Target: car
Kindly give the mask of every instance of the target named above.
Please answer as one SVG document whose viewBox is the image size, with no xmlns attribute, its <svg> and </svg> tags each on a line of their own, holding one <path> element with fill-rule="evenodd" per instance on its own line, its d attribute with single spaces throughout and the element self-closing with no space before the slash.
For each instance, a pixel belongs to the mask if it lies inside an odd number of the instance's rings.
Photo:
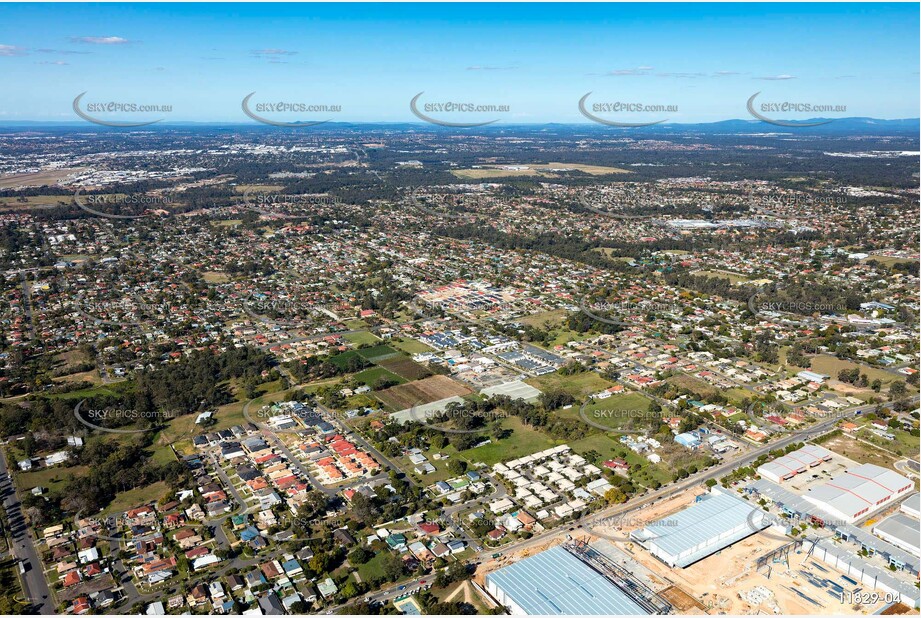
<svg viewBox="0 0 921 618">
<path fill-rule="evenodd" d="M 422 585 L 426 584 L 426 580 L 420 580 L 419 584 Z"/>
<path fill-rule="evenodd" d="M 402 585 L 398 587 L 398 591 L 399 590 L 401 591 L 406 589 L 406 585 Z"/>
</svg>

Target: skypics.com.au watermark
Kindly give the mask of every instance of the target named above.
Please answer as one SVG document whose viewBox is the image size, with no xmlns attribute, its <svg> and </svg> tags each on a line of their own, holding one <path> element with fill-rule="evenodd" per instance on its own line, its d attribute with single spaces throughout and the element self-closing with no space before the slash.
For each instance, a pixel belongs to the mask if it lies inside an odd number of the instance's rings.
<svg viewBox="0 0 921 618">
<path fill-rule="evenodd" d="M 325 207 L 335 207 L 340 206 L 344 203 L 340 197 L 322 194 L 290 194 L 253 191 L 248 189 L 243 192 L 242 200 L 245 207 L 262 215 L 272 215 L 286 217 L 308 216 L 317 213 Z M 303 209 L 307 211 L 302 213 L 297 212 Z"/>
<path fill-rule="evenodd" d="M 758 317 L 764 318 L 764 313 L 790 313 L 802 315 L 825 314 L 840 314 L 848 310 L 845 304 L 825 301 L 796 301 L 762 298 L 756 293 L 749 298 L 747 305 L 751 313 Z"/>
<path fill-rule="evenodd" d="M 662 418 L 660 414 L 641 409 L 622 409 L 601 407 L 587 410 L 588 403 L 579 410 L 579 417 L 586 423 L 605 432 L 629 433 L 644 434 L 662 424 Z"/>
<path fill-rule="evenodd" d="M 647 316 L 661 313 L 668 313 L 681 312 L 685 307 L 670 302 L 652 301 L 623 301 L 615 302 L 599 301 L 584 297 L 579 304 L 579 309 L 587 316 L 597 321 L 608 324 L 629 327 L 638 326 Z M 636 317 L 640 319 L 631 321 L 627 320 L 628 317 Z"/>
<path fill-rule="evenodd" d="M 161 122 L 164 118 L 129 120 L 116 120 L 113 118 L 135 115 L 141 115 L 147 118 L 173 112 L 172 105 L 143 103 L 133 101 L 97 100 L 84 103 L 83 99 L 87 92 L 85 91 L 73 99 L 72 108 L 76 115 L 89 122 L 99 125 L 120 128 L 143 127 Z"/>
<path fill-rule="evenodd" d="M 431 116 L 430 114 L 452 115 L 461 114 L 485 114 L 508 113 L 512 110 L 509 105 L 503 104 L 448 101 L 420 103 L 420 99 L 424 93 L 423 91 L 414 96 L 410 102 L 410 110 L 417 117 L 426 122 L 444 127 L 457 128 L 471 128 L 489 125 L 498 122 L 499 118 L 480 121 L 464 122 L 457 122 Z"/>
<path fill-rule="evenodd" d="M 173 419 L 180 415 L 179 411 L 173 410 L 163 410 L 143 411 L 135 409 L 107 408 L 83 408 L 87 400 L 81 400 L 74 408 L 74 417 L 85 426 L 98 431 L 117 434 L 135 434 L 148 432 L 156 430 L 156 425 L 160 425 Z M 124 429 L 117 427 L 109 427 L 99 424 L 108 422 L 123 426 L 142 421 L 152 423 L 151 427 L 131 429 Z"/>
<path fill-rule="evenodd" d="M 153 195 L 141 193 L 115 194 L 96 194 L 84 195 L 82 189 L 78 189 L 75 193 L 73 199 L 75 204 L 81 209 L 95 216 L 112 219 L 123 220 L 139 219 L 151 216 L 157 212 L 165 212 L 162 207 L 173 203 L 172 197 L 167 195 Z M 142 214 L 120 214 L 116 212 L 109 212 L 113 207 L 118 210 L 127 208 L 132 211 L 143 209 Z"/>
<path fill-rule="evenodd" d="M 671 104 L 649 103 L 637 101 L 620 101 L 587 103 L 592 91 L 582 96 L 578 103 L 578 109 L 582 115 L 596 123 L 614 127 L 642 127 L 655 125 L 667 122 L 668 118 L 661 118 L 661 114 L 678 113 L 678 105 Z M 651 114 L 656 115 L 656 119 L 629 122 L 625 119 L 615 119 L 611 117 L 600 116 L 597 114 L 632 114 L 636 115 Z"/>
<path fill-rule="evenodd" d="M 847 106 L 840 104 L 825 104 L 797 101 L 763 102 L 756 104 L 755 100 L 762 92 L 757 92 L 748 99 L 746 106 L 748 111 L 754 118 L 777 126 L 794 128 L 814 127 L 831 123 L 835 119 L 793 121 L 783 120 L 773 117 L 779 114 L 801 113 L 820 114 L 834 113 L 838 114 L 847 112 Z"/>
<path fill-rule="evenodd" d="M 324 124 L 330 122 L 333 118 L 326 118 L 322 120 L 298 120 L 294 121 L 282 120 L 282 115 L 317 113 L 325 115 L 342 113 L 342 106 L 337 104 L 322 104 L 280 100 L 273 102 L 251 102 L 256 93 L 255 91 L 244 97 L 241 103 L 241 109 L 248 117 L 260 123 L 276 127 L 299 128 L 305 128 Z M 267 116 L 271 114 L 276 116 Z"/>
</svg>

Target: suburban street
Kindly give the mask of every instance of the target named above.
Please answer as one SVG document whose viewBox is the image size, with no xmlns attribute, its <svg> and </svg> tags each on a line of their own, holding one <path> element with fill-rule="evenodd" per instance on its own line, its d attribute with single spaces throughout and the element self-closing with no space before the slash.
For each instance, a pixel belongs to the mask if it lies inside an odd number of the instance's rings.
<svg viewBox="0 0 921 618">
<path fill-rule="evenodd" d="M 9 524 L 10 540 L 13 555 L 25 566 L 25 572 L 20 575 L 25 598 L 29 605 L 28 613 L 51 614 L 55 613 L 54 603 L 42 569 L 42 565 L 29 527 L 26 523 L 21 508 L 21 503 L 12 483 L 4 453 L 0 449 L 0 491 Z"/>
</svg>

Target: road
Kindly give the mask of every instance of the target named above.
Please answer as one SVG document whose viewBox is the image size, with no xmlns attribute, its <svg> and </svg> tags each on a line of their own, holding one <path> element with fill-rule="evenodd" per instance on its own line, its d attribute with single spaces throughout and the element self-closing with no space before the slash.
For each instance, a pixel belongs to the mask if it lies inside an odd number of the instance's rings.
<svg viewBox="0 0 921 618">
<path fill-rule="evenodd" d="M 0 491 L 9 524 L 13 554 L 22 562 L 26 564 L 26 569 L 21 578 L 25 599 L 30 602 L 27 613 L 50 614 L 56 613 L 52 596 L 44 576 L 42 565 L 29 528 L 26 523 L 22 513 L 20 500 L 12 483 L 4 453 L 0 450 Z"/>
<path fill-rule="evenodd" d="M 498 551 L 508 554 L 547 544 L 570 533 L 570 529 L 576 527 L 591 530 L 593 526 L 613 517 L 621 518 L 654 502 L 670 498 L 710 479 L 715 479 L 737 468 L 746 466 L 764 454 L 796 442 L 810 439 L 828 431 L 841 419 L 836 417 L 828 419 L 802 431 L 790 434 L 780 439 L 748 451 L 689 477 L 683 481 L 674 483 L 630 500 L 620 505 L 615 505 L 598 511 L 568 525 L 561 526 L 543 534 L 498 548 L 483 548 L 471 557 L 472 561 Z M 420 581 L 430 581 L 434 575 L 429 574 L 364 597 L 376 602 L 385 602 L 402 595 L 411 593 L 422 585 Z M 333 612 L 349 603 L 332 608 Z M 855 410 L 862 406 L 856 406 L 851 410 Z"/>
</svg>

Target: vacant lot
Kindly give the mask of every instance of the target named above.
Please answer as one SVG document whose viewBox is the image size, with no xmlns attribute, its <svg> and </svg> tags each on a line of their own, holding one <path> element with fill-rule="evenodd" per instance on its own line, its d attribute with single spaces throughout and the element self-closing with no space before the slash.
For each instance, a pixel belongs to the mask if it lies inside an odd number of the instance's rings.
<svg viewBox="0 0 921 618">
<path fill-rule="evenodd" d="M 666 379 L 667 382 L 688 390 L 692 392 L 700 398 L 709 398 L 717 392 L 716 388 L 697 378 L 686 374 L 679 374 Z"/>
<path fill-rule="evenodd" d="M 370 332 L 366 331 L 358 331 L 360 332 L 345 334 L 344 338 L 351 343 L 355 345 L 374 345 L 381 341 L 377 336 Z"/>
<path fill-rule="evenodd" d="M 870 389 L 859 389 L 847 384 L 840 383 L 837 379 L 838 373 L 843 369 L 852 370 L 858 368 L 862 374 L 866 374 L 870 382 L 876 379 L 880 380 L 884 387 L 895 380 L 905 380 L 884 370 L 827 355 L 820 355 L 811 359 L 810 369 L 815 372 L 830 376 L 829 386 L 837 390 L 846 390 L 848 395 L 858 391 L 876 394 Z"/>
<path fill-rule="evenodd" d="M 394 410 L 404 410 L 414 405 L 428 403 L 454 396 L 463 396 L 471 393 L 472 389 L 446 376 L 437 375 L 431 377 L 387 389 L 376 394 L 382 403 Z"/>
<path fill-rule="evenodd" d="M 370 362 L 378 363 L 380 361 L 397 356 L 401 353 L 388 345 L 384 344 L 368 348 L 357 350 L 358 354 Z"/>
<path fill-rule="evenodd" d="M 615 384 L 590 371 L 574 375 L 565 376 L 558 373 L 554 373 L 528 379 L 524 381 L 542 391 L 562 390 L 577 398 L 582 398 L 610 387 Z"/>
<path fill-rule="evenodd" d="M 840 434 L 821 443 L 821 446 L 859 463 L 870 463 L 894 470 L 895 457 L 871 445 L 844 434 Z"/>
<path fill-rule="evenodd" d="M 527 426 L 515 417 L 503 418 L 501 422 L 502 427 L 512 431 L 511 436 L 488 444 L 461 452 L 460 456 L 471 462 L 480 462 L 489 465 L 517 458 L 553 447 L 560 443 L 552 439 L 543 433 Z"/>
<path fill-rule="evenodd" d="M 46 170 L 34 173 L 18 174 L 0 175 L 0 188 L 31 187 L 49 185 L 54 185 L 72 174 L 80 172 L 87 168 L 62 168 L 64 169 Z"/>
<path fill-rule="evenodd" d="M 408 380 L 417 380 L 431 375 L 431 372 L 426 368 L 408 358 L 402 357 L 383 360 L 377 364 L 399 376 Z"/>
<path fill-rule="evenodd" d="M 451 171 L 456 177 L 468 179 L 487 179 L 505 177 L 527 177 L 536 176 L 550 178 L 556 178 L 573 170 L 596 176 L 631 173 L 629 171 L 621 168 L 553 162 L 546 164 L 521 164 L 528 169 L 508 169 L 498 166 L 485 166 L 473 169 Z"/>
<path fill-rule="evenodd" d="M 431 347 L 419 341 L 412 339 L 406 338 L 404 339 L 392 340 L 391 345 L 400 350 L 409 354 L 417 354 L 432 351 Z"/>
<path fill-rule="evenodd" d="M 400 384 L 406 382 L 402 377 L 394 373 L 383 367 L 378 366 L 365 370 L 354 375 L 354 379 L 372 388 L 373 389 L 378 381 L 384 379 Z"/>
</svg>

